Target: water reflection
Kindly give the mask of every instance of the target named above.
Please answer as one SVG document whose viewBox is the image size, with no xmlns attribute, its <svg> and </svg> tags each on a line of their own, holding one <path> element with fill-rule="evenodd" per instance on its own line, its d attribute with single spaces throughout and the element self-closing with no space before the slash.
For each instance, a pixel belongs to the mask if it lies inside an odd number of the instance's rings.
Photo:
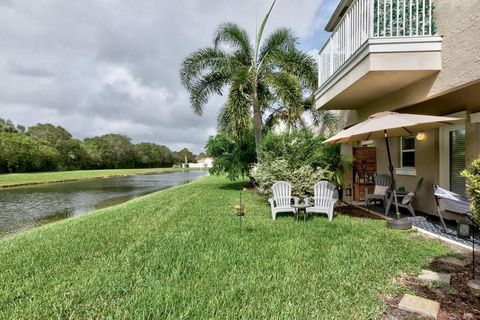
<svg viewBox="0 0 480 320">
<path fill-rule="evenodd" d="M 114 205 L 150 193 L 192 181 L 206 174 L 206 172 L 198 170 L 180 171 L 168 173 L 155 174 L 103 179 L 99 179 L 24 187 L 0 190 L 0 237 L 32 228 L 41 225 L 84 213 L 89 211 Z"/>
</svg>

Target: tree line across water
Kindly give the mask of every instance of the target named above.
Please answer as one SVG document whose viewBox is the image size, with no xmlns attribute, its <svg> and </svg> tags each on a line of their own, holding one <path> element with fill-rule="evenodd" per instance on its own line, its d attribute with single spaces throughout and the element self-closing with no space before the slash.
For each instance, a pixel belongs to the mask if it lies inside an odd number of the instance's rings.
<svg viewBox="0 0 480 320">
<path fill-rule="evenodd" d="M 196 162 L 196 156 L 186 148 L 176 152 L 163 145 L 145 142 L 134 144 L 128 136 L 117 134 L 107 134 L 81 140 L 73 138 L 71 134 L 64 128 L 47 123 L 35 125 L 27 128 L 21 125 L 16 125 L 11 121 L 0 118 L 0 173 L 70 170 L 87 169 L 110 169 L 170 167 L 185 161 L 185 156 L 188 162 Z"/>
</svg>

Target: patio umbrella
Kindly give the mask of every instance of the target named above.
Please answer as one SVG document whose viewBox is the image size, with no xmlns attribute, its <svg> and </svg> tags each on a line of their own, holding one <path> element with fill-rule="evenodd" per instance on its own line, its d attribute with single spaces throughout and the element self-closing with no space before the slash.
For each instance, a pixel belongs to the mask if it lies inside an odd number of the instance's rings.
<svg viewBox="0 0 480 320">
<path fill-rule="evenodd" d="M 449 117 L 408 114 L 404 114 L 393 112 L 382 112 L 371 115 L 368 119 L 338 133 L 325 141 L 325 143 L 338 143 L 351 142 L 381 138 L 385 139 L 389 164 L 389 169 L 392 180 L 393 196 L 394 196 L 397 219 L 400 215 L 398 209 L 395 181 L 388 137 L 411 135 L 420 132 L 430 129 L 437 128 L 445 124 L 450 124 L 461 119 Z"/>
</svg>

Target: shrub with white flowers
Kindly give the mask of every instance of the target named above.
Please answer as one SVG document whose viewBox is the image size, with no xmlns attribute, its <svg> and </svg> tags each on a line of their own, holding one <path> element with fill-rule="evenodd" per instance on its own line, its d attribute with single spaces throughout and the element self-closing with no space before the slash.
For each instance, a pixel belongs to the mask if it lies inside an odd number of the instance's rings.
<svg viewBox="0 0 480 320">
<path fill-rule="evenodd" d="M 289 168 L 288 161 L 280 159 L 269 161 L 265 161 L 253 167 L 250 173 L 258 184 L 260 193 L 264 195 L 271 196 L 271 189 L 273 184 L 278 181 L 286 181 L 292 183 L 292 191 L 293 195 L 302 198 L 309 196 L 313 196 L 313 187 L 315 183 L 323 180 L 327 180 L 331 175 L 330 171 L 320 168 L 315 169 L 308 165 L 303 165 L 296 168 Z"/>
</svg>

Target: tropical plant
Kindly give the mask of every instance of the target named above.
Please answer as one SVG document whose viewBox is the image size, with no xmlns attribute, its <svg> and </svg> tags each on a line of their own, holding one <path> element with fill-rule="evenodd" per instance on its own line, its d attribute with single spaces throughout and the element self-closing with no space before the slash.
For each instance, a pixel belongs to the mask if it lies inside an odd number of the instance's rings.
<svg viewBox="0 0 480 320">
<path fill-rule="evenodd" d="M 190 102 L 195 113 L 201 115 L 208 100 L 214 94 L 223 94 L 225 89 L 228 88 L 227 100 L 219 115 L 218 122 L 220 131 L 236 141 L 244 139 L 253 123 L 257 159 L 261 158 L 263 119 L 265 115 L 270 122 L 279 119 L 291 125 L 301 122 L 301 117 L 305 110 L 313 111 L 315 119 L 320 119 L 321 112 L 314 111 L 313 104 L 313 93 L 317 86 L 317 67 L 313 57 L 297 49 L 298 40 L 288 28 L 277 29 L 265 39 L 263 39 L 264 28 L 275 4 L 274 0 L 260 27 L 253 44 L 246 30 L 233 23 L 224 23 L 219 26 L 214 36 L 213 47 L 196 50 L 183 61 L 180 71 L 182 83 L 190 94 Z"/>
<path fill-rule="evenodd" d="M 339 144 L 324 144 L 321 152 L 319 162 L 320 160 L 321 165 L 329 170 L 331 175 L 329 180 L 340 190 L 344 185 L 344 175 L 347 170 L 351 169 L 353 160 L 351 156 L 341 154 Z"/>
<path fill-rule="evenodd" d="M 474 216 L 477 221 L 480 221 L 480 157 L 471 163 L 471 165 L 467 169 L 462 172 L 462 175 L 467 178 L 467 185 L 469 193 L 469 196 L 472 202 L 471 209 Z"/>
</svg>

